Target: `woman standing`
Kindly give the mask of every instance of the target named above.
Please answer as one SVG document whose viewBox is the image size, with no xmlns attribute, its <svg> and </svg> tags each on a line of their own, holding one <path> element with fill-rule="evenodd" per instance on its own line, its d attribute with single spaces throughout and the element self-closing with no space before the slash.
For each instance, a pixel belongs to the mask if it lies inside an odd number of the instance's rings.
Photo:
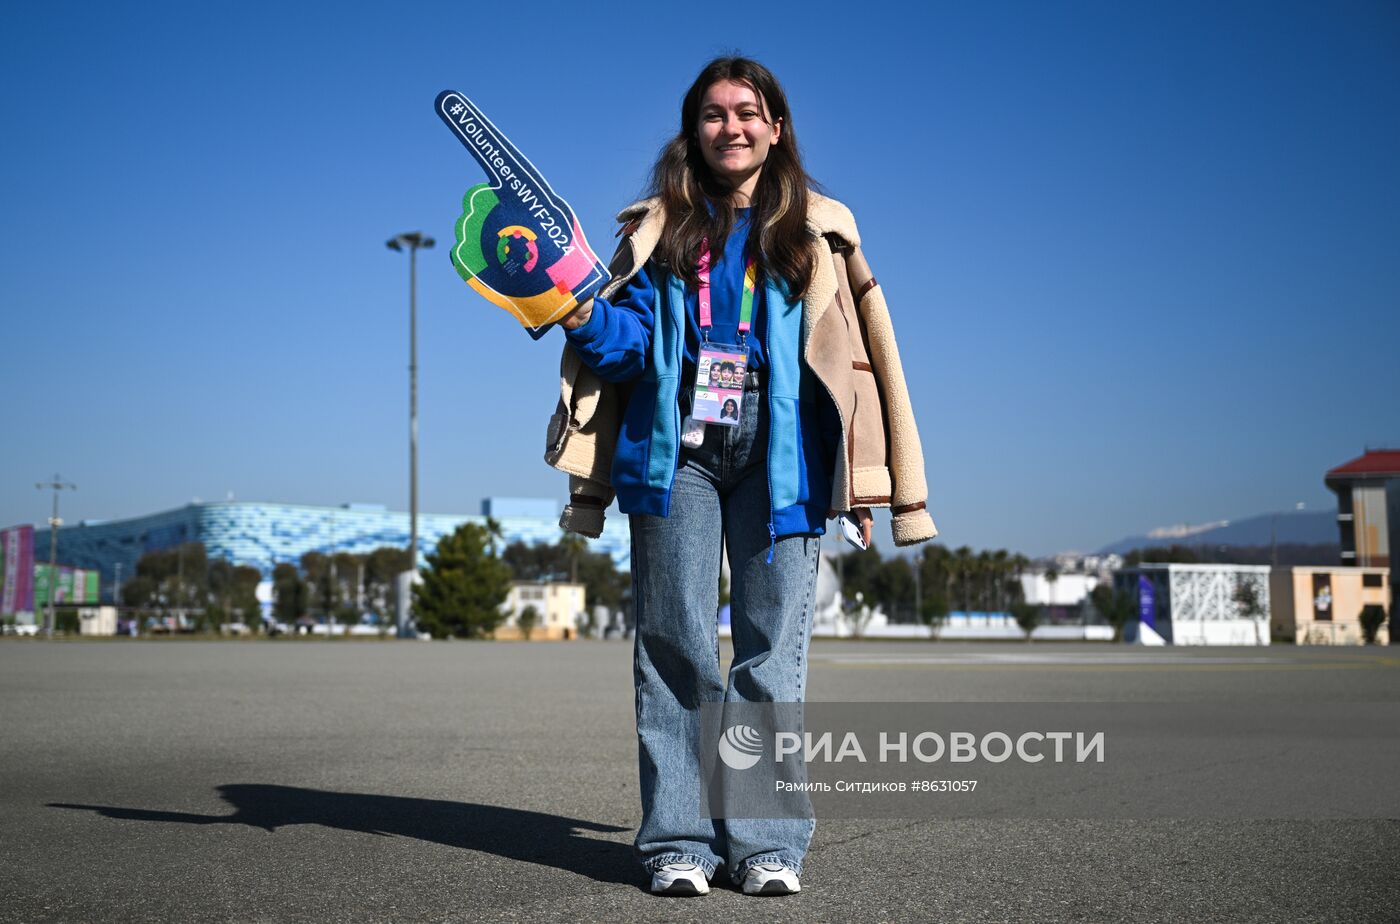
<svg viewBox="0 0 1400 924">
<path fill-rule="evenodd" d="M 680 130 L 663 150 L 652 174 L 653 197 L 623 212 L 626 234 L 605 290 L 566 319 L 564 394 L 551 437 L 551 463 L 577 476 L 565 525 L 595 535 L 613 491 L 630 521 L 636 625 L 634 671 L 643 817 L 635 843 L 657 893 L 703 895 L 721 864 L 747 894 L 794 894 L 814 827 L 812 819 L 708 819 L 697 812 L 701 760 L 700 707 L 703 702 L 803 702 L 820 539 L 830 515 L 851 510 L 870 541 L 870 506 L 892 506 L 895 542 L 903 546 L 937 534 L 926 510 L 922 456 L 883 299 L 860 254 L 854 222 L 845 206 L 815 194 L 801 163 L 786 97 L 774 75 L 752 59 L 722 57 L 707 65 L 683 98 Z M 695 402 L 698 369 L 710 367 L 737 354 L 745 367 L 737 415 L 710 415 Z M 727 681 L 719 672 L 716 616 L 722 547 L 731 565 L 734 657 Z M 610 400 L 622 408 L 620 424 L 597 411 Z M 607 484 L 596 471 L 611 456 Z M 565 462 L 571 439 L 584 447 Z"/>
</svg>

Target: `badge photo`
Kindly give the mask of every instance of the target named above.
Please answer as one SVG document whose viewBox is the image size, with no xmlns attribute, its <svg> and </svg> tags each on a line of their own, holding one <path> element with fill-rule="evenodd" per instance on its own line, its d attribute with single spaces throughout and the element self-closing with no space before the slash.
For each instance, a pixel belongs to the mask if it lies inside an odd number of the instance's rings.
<svg viewBox="0 0 1400 924">
<path fill-rule="evenodd" d="M 744 348 L 732 345 L 707 343 L 702 346 L 698 360 L 692 414 L 694 420 L 726 426 L 739 426 L 743 397 L 743 390 L 747 356 Z"/>
</svg>

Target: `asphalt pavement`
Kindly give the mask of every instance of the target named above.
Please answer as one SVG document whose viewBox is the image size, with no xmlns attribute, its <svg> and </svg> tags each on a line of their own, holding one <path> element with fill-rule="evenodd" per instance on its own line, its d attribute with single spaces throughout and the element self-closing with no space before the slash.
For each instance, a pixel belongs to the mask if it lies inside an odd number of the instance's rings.
<svg viewBox="0 0 1400 924">
<path fill-rule="evenodd" d="M 0 640 L 0 919 L 8 921 L 612 921 L 679 920 L 944 921 L 1400 921 L 1400 819 L 1339 818 L 1310 820 L 921 818 L 819 820 L 799 896 L 751 898 L 725 886 L 693 899 L 651 897 L 630 845 L 639 819 L 630 642 L 561 643 L 354 641 L 41 640 Z M 895 702 L 1400 703 L 1400 653 L 1378 648 L 1147 649 L 1100 645 L 816 641 L 811 652 L 809 700 Z"/>
</svg>

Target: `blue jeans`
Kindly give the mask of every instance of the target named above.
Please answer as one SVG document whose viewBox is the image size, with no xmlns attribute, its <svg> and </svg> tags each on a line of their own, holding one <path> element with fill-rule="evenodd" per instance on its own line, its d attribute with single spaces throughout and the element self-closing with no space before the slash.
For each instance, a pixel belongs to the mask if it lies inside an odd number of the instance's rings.
<svg viewBox="0 0 1400 924">
<path fill-rule="evenodd" d="M 701 702 L 802 702 L 820 542 L 816 535 L 779 538 L 768 564 L 770 508 L 766 462 L 768 422 L 767 394 L 762 388 L 745 391 L 739 428 L 708 424 L 703 445 L 697 449 L 681 448 L 668 517 L 630 515 L 636 636 L 634 662 L 642 821 L 634 844 L 648 871 L 677 861 L 699 865 L 709 878 L 723 862 L 736 883 L 757 863 L 781 862 L 799 873 L 816 824 L 812 819 L 707 819 L 700 804 L 700 748 L 717 745 L 699 740 Z M 731 620 L 734 655 L 727 682 L 720 674 L 717 617 L 722 540 L 727 549 L 731 570 Z M 689 395 L 682 398 L 682 415 L 689 409 Z"/>
</svg>

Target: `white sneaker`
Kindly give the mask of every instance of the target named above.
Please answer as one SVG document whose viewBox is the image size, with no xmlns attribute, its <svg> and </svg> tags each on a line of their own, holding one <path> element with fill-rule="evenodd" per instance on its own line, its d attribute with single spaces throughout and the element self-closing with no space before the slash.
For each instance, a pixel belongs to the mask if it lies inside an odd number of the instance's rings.
<svg viewBox="0 0 1400 924">
<path fill-rule="evenodd" d="M 800 882 L 796 873 L 784 865 L 771 863 L 762 863 L 751 867 L 746 874 L 742 887 L 742 892 L 747 895 L 786 895 L 800 892 Z"/>
<path fill-rule="evenodd" d="M 680 896 L 708 895 L 710 887 L 703 869 L 694 864 L 682 863 L 673 863 L 661 867 L 653 872 L 650 889 L 651 893 Z"/>
</svg>

